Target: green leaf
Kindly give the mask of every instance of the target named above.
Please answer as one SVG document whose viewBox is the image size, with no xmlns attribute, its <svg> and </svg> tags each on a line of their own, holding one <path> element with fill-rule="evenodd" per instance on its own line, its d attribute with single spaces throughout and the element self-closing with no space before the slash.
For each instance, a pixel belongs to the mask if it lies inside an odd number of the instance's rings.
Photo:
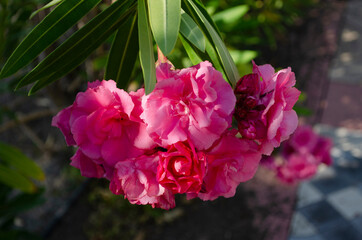
<svg viewBox="0 0 362 240">
<path fill-rule="evenodd" d="M 228 79 L 232 85 L 234 87 L 239 79 L 240 77 L 237 68 L 221 38 L 217 32 L 209 22 L 207 19 L 192 0 L 187 0 L 188 2 L 192 7 L 204 25 L 212 39 L 212 40 L 215 45 L 218 55 L 219 56 L 224 69 Z"/>
<path fill-rule="evenodd" d="M 187 40 L 181 35 L 180 34 L 180 39 L 193 65 L 196 65 L 202 62 L 202 58 L 199 55 Z"/>
<path fill-rule="evenodd" d="M 65 0 L 41 21 L 26 37 L 15 50 L 7 61 L 0 74 L 0 78 L 3 78 L 12 75 L 20 69 L 28 64 L 37 56 L 55 41 L 100 2 L 100 0 Z"/>
<path fill-rule="evenodd" d="M 209 22 L 218 34 L 219 35 L 221 35 L 219 30 L 217 26 L 212 19 L 207 10 L 203 4 L 200 0 L 194 0 L 194 2 L 195 4 L 204 16 Z M 184 0 L 185 2 L 189 0 Z"/>
<path fill-rule="evenodd" d="M 187 13 L 183 12 L 181 15 L 180 33 L 187 39 L 195 46 L 203 52 L 205 51 L 205 38 L 202 32 L 195 22 L 193 20 Z"/>
<path fill-rule="evenodd" d="M 161 50 L 166 57 L 173 49 L 176 43 L 180 27 L 181 17 L 181 0 L 149 0 L 148 2 L 150 23 L 153 35 L 157 44 Z"/>
<path fill-rule="evenodd" d="M 41 8 L 35 11 L 31 14 L 30 19 L 32 19 L 35 15 L 41 11 L 42 11 L 46 9 L 56 5 L 63 1 L 64 0 L 53 0 Z"/>
<path fill-rule="evenodd" d="M 131 14 L 135 12 L 135 0 L 129 1 L 117 1 L 105 10 L 99 14 L 81 29 L 75 33 L 48 56 L 35 68 L 21 80 L 17 87 L 18 88 L 33 82 L 37 81 L 28 94 L 32 94 L 71 71 L 79 65 L 96 49 L 106 40 L 110 37 L 112 33 L 124 23 Z"/>
<path fill-rule="evenodd" d="M 224 79 L 227 79 L 227 77 L 221 62 L 218 54 L 211 42 L 207 40 L 206 43 L 206 51 L 210 59 L 213 64 L 214 67 L 223 74 Z"/>
<path fill-rule="evenodd" d="M 119 28 L 115 37 L 112 44 L 107 63 L 105 74 L 105 79 L 112 79 L 116 81 L 119 88 L 126 89 L 128 85 L 135 63 L 137 59 L 137 55 L 139 50 L 138 40 L 137 15 L 133 16 L 135 17 L 130 17 L 128 21 Z"/>
<path fill-rule="evenodd" d="M 223 74 L 224 79 L 226 79 L 226 76 L 223 68 L 220 62 L 220 60 L 214 47 L 206 38 L 206 45 L 205 47 L 206 53 L 201 52 L 200 50 L 194 47 L 189 43 L 187 39 L 183 38 L 180 34 L 180 38 L 183 45 L 193 65 L 194 64 L 195 65 L 199 63 L 204 60 L 208 60 L 212 62 L 214 67 L 220 72 Z"/>
<path fill-rule="evenodd" d="M 249 11 L 249 6 L 247 5 L 240 5 L 233 7 L 217 13 L 212 17 L 216 24 L 221 23 L 225 24 L 226 25 L 233 25 L 239 22 L 242 17 Z"/>
<path fill-rule="evenodd" d="M 30 193 L 35 191 L 37 189 L 36 188 L 32 181 L 22 175 L 18 172 L 10 168 L 0 165 L 0 182 L 1 182 L 11 187 L 16 188 L 25 192 L 26 192 Z"/>
<path fill-rule="evenodd" d="M 310 109 L 306 107 L 300 106 L 294 106 L 293 108 L 299 117 L 300 116 L 309 116 L 313 115 L 313 111 Z"/>
<path fill-rule="evenodd" d="M 148 94 L 153 91 L 156 83 L 156 74 L 154 54 L 152 37 L 148 21 L 146 0 L 138 0 L 138 30 L 139 36 L 140 60 L 143 73 L 145 89 L 145 93 Z M 149 0 L 152 1 L 154 0 Z"/>
<path fill-rule="evenodd" d="M 45 176 L 41 168 L 25 155 L 18 149 L 10 145 L 5 144 L 0 142 L 0 160 L 7 163 L 7 165 L 12 167 L 14 168 L 20 173 L 26 176 L 26 177 L 30 177 L 41 181 L 45 179 Z"/>
<path fill-rule="evenodd" d="M 251 61 L 257 57 L 257 52 L 252 50 L 242 50 L 244 51 L 236 50 L 230 50 L 230 53 L 233 59 L 236 64 L 240 64 L 251 63 Z"/>
</svg>

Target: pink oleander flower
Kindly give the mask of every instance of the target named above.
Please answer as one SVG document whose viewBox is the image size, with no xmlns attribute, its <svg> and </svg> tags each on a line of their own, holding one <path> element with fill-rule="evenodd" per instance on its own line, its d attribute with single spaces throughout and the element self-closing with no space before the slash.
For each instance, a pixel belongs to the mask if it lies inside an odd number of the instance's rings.
<svg viewBox="0 0 362 240">
<path fill-rule="evenodd" d="M 315 159 L 312 155 L 308 154 L 291 154 L 285 163 L 277 167 L 276 175 L 280 181 L 291 184 L 298 182 L 302 180 L 306 180 L 314 176 L 317 171 L 318 165 L 315 161 Z"/>
<path fill-rule="evenodd" d="M 118 162 L 115 166 L 115 170 L 110 185 L 110 189 L 113 193 L 118 195 L 121 194 L 133 204 L 139 204 L 143 205 L 150 204 L 154 207 L 159 207 L 165 209 L 169 209 L 175 207 L 174 195 L 170 191 L 159 184 L 156 177 L 157 167 L 159 158 L 157 153 L 148 156 L 147 154 L 136 158 Z"/>
<path fill-rule="evenodd" d="M 290 68 L 281 70 L 275 73 L 274 68 L 270 65 L 257 66 L 254 62 L 253 73 L 242 77 L 237 84 L 235 89 L 235 93 L 238 99 L 236 104 L 235 117 L 238 122 L 238 129 L 243 138 L 253 140 L 259 143 L 261 151 L 265 154 L 270 155 L 274 148 L 279 146 L 281 142 L 289 138 L 296 128 L 298 123 L 298 119 L 294 110 L 292 109 L 300 94 L 300 91 L 293 87 L 295 84 L 295 77 Z"/>
<path fill-rule="evenodd" d="M 262 119 L 262 114 L 266 107 L 265 104 L 265 99 L 269 100 L 271 95 L 262 93 L 260 78 L 257 74 L 253 73 L 244 76 L 239 80 L 234 91 L 238 98 L 236 105 L 236 110 L 234 115 L 238 123 L 238 128 L 240 133 L 244 138 L 251 139 L 262 139 L 266 134 L 266 126 Z"/>
<path fill-rule="evenodd" d="M 100 165 L 96 163 L 96 162 L 85 155 L 83 153 L 79 148 L 72 158 L 71 157 L 71 161 L 70 165 L 80 170 L 82 176 L 92 178 L 100 178 L 104 177 L 104 172 L 105 174 L 104 168 Z"/>
<path fill-rule="evenodd" d="M 108 171 L 106 176 L 111 176 L 112 169 L 117 162 L 143 154 L 146 150 L 154 148 L 155 144 L 146 131 L 146 126 L 139 117 L 142 110 L 141 105 L 141 99 L 145 91 L 141 89 L 136 92 L 128 93 L 116 87 L 116 83 L 111 80 L 107 81 L 106 80 L 93 82 L 88 84 L 88 89 L 84 92 L 78 93 L 75 101 L 72 105 L 58 113 L 53 119 L 52 125 L 60 128 L 66 139 L 67 144 L 78 146 L 82 154 L 81 158 L 79 154 L 73 157 L 78 163 L 80 159 L 84 159 L 80 162 L 91 161 L 101 166 Z"/>
<path fill-rule="evenodd" d="M 228 198 L 234 196 L 238 185 L 242 182 L 249 180 L 254 176 L 261 158 L 261 154 L 257 149 L 257 145 L 252 142 L 237 138 L 235 135 L 237 131 L 230 131 L 225 134 L 206 152 L 206 156 L 208 163 L 207 172 L 204 178 L 202 189 L 198 194 L 188 194 L 188 198 L 198 197 L 203 200 L 213 200 L 220 196 Z"/>
<path fill-rule="evenodd" d="M 203 62 L 195 66 L 189 68 L 178 70 L 172 70 L 170 65 L 166 63 L 161 63 L 157 68 L 157 83 L 153 92 L 143 98 L 142 105 L 144 111 L 141 115 L 141 117 L 147 125 L 147 131 L 152 138 L 163 147 L 169 146 L 179 142 L 183 142 L 189 139 L 194 145 L 196 149 L 201 150 L 209 148 L 231 124 L 232 116 L 236 100 L 231 87 L 223 78 L 221 73 L 215 70 L 209 62 Z"/>
<path fill-rule="evenodd" d="M 324 164 L 329 165 L 333 162 L 330 153 L 332 143 L 330 139 L 322 137 L 315 133 L 310 126 L 299 126 L 290 138 L 282 144 L 282 148 L 281 155 L 274 158 L 270 156 L 263 157 L 262 165 L 274 171 L 275 171 L 277 178 L 283 182 L 290 184 L 296 183 L 313 177 L 316 173 L 319 165 Z"/>
<path fill-rule="evenodd" d="M 299 126 L 289 140 L 284 143 L 282 151 L 282 155 L 286 158 L 296 153 L 301 154 L 309 154 L 313 156 L 315 160 L 313 161 L 317 164 L 323 163 L 327 165 L 332 165 L 332 159 L 330 153 L 333 144 L 331 140 L 327 138 L 322 137 L 316 133 L 314 131 L 311 126 Z"/>
<path fill-rule="evenodd" d="M 206 155 L 202 152 L 196 152 L 194 147 L 190 141 L 184 142 L 178 142 L 172 145 L 168 148 L 167 152 L 159 152 L 159 163 L 157 173 L 157 178 L 159 183 L 167 189 L 170 189 L 174 194 L 179 193 L 196 193 L 200 191 L 203 180 L 206 170 Z"/>
</svg>

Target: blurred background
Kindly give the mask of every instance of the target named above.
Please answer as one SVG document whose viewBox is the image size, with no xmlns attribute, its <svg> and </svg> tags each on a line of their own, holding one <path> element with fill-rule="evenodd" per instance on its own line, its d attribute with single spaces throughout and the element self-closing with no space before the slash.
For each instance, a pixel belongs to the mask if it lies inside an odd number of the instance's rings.
<svg viewBox="0 0 362 240">
<path fill-rule="evenodd" d="M 32 96 L 27 96 L 28 88 L 13 91 L 16 83 L 27 71 L 20 72 L 0 82 L 0 239 L 84 239 L 99 240 L 122 239 L 286 239 L 362 239 L 362 23 L 362 2 L 355 0 L 203 0 L 204 4 L 216 23 L 241 75 L 251 73 L 251 59 L 259 65 L 268 63 L 279 69 L 291 66 L 296 75 L 298 88 L 303 92 L 295 109 L 301 118 L 301 123 L 313 125 L 321 135 L 330 137 L 335 142 L 331 152 L 335 164 L 329 168 L 320 168 L 316 177 L 300 184 L 288 185 L 279 182 L 271 172 L 261 167 L 253 180 L 241 184 L 235 197 L 208 202 L 197 200 L 188 201 L 182 196 L 177 198 L 177 207 L 170 211 L 153 209 L 149 206 L 136 206 L 110 192 L 106 180 L 90 180 L 80 176 L 79 170 L 69 166 L 69 160 L 76 150 L 67 146 L 59 130 L 51 127 L 51 118 L 59 111 L 73 102 L 77 92 L 86 90 L 86 83 L 103 77 L 107 56 L 113 36 L 81 65 L 65 77 Z M 30 14 L 49 2 L 42 0 L 0 0 L 0 69 L 19 43 L 53 8 L 45 9 L 30 19 Z M 39 62 L 65 39 L 87 22 L 112 1 L 102 1 L 99 8 L 91 12 L 41 55 L 28 70 Z M 182 46 L 179 42 L 169 58 L 177 68 L 192 66 Z M 133 71 L 131 89 L 138 88 L 142 83 L 142 73 L 138 64 Z M 4 160 L 9 152 L 21 159 L 18 164 Z M 24 165 L 33 171 L 26 171 Z"/>
</svg>

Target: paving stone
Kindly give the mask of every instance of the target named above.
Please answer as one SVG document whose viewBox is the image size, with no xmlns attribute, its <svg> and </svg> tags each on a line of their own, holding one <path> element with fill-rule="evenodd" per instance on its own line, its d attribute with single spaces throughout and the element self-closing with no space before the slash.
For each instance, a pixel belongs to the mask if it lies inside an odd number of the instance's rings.
<svg viewBox="0 0 362 240">
<path fill-rule="evenodd" d="M 315 236 L 301 237 L 297 237 L 293 236 L 288 239 L 290 240 L 324 240 L 321 236 L 317 235 L 313 235 Z"/>
<path fill-rule="evenodd" d="M 347 187 L 354 183 L 354 182 L 351 178 L 341 174 L 336 174 L 335 176 L 323 178 L 316 179 L 312 181 L 311 180 L 311 184 L 324 194 L 329 194 Z"/>
<path fill-rule="evenodd" d="M 362 216 L 360 216 L 351 221 L 352 225 L 357 229 L 357 232 L 358 230 L 361 235 L 362 233 Z"/>
<path fill-rule="evenodd" d="M 351 185 L 357 184 L 362 181 L 362 164 L 357 164 L 359 165 L 344 167 L 335 167 L 337 174 L 341 178 L 347 178 L 349 182 L 350 181 L 351 181 Z"/>
<path fill-rule="evenodd" d="M 362 239 L 362 235 L 358 232 L 356 228 L 351 225 L 348 221 L 338 220 L 340 221 L 334 221 L 333 224 L 330 224 L 323 228 L 320 232 L 324 239 L 329 240 L 360 240 Z"/>
<path fill-rule="evenodd" d="M 317 234 L 317 232 L 315 228 L 301 213 L 297 212 L 293 215 L 291 229 L 291 236 L 300 237 L 308 237 L 313 236 Z"/>
<path fill-rule="evenodd" d="M 359 188 L 355 187 L 348 187 L 350 188 L 343 189 L 337 192 L 331 194 L 327 196 L 327 201 L 344 216 L 347 220 L 352 220 L 358 217 L 358 216 L 362 216 L 362 193 Z"/>
<path fill-rule="evenodd" d="M 308 182 L 303 182 L 305 183 L 301 183 L 298 190 L 298 202 L 297 204 L 298 208 L 304 207 L 305 206 L 322 200 L 323 196 L 321 192 L 320 192 Z"/>
<path fill-rule="evenodd" d="M 319 231 L 341 221 L 345 221 L 345 220 L 340 213 L 331 206 L 326 200 L 323 200 L 316 203 L 307 206 L 300 209 L 300 213 L 303 214 L 310 223 L 314 224 L 314 225 Z"/>
</svg>

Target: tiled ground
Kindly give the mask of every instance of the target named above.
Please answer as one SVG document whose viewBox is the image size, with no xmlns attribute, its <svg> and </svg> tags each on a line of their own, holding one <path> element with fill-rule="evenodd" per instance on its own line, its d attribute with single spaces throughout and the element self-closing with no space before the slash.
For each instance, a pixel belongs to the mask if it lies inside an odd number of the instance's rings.
<svg viewBox="0 0 362 240">
<path fill-rule="evenodd" d="M 317 130 L 323 135 L 331 137 L 334 141 L 332 152 L 334 163 L 330 168 L 321 168 L 315 178 L 299 185 L 297 207 L 292 222 L 289 240 L 362 240 L 362 119 L 362 18 L 362 0 L 348 0 L 345 12 L 345 21 L 342 29 L 337 53 L 329 70 L 328 76 L 330 83 L 324 111 L 320 120 L 324 125 L 315 126 Z"/>
<path fill-rule="evenodd" d="M 362 1 L 358 0 L 349 0 L 347 5 L 345 21 L 344 26 L 342 32 L 337 54 L 333 61 L 333 65 L 329 72 L 329 79 L 333 82 L 348 83 L 353 84 L 362 85 L 362 69 L 361 65 L 362 61 L 362 23 L 361 19 L 362 13 Z"/>
<path fill-rule="evenodd" d="M 344 128 L 335 128 L 324 125 L 320 125 L 315 128 L 322 135 L 330 137 L 334 140 L 334 146 L 332 150 L 332 155 L 334 159 L 334 165 L 329 168 L 320 168 L 318 173 L 315 178 L 300 185 L 298 193 L 298 197 L 297 208 L 293 218 L 290 236 L 289 240 L 362 240 L 362 132 L 348 130 Z"/>
</svg>

